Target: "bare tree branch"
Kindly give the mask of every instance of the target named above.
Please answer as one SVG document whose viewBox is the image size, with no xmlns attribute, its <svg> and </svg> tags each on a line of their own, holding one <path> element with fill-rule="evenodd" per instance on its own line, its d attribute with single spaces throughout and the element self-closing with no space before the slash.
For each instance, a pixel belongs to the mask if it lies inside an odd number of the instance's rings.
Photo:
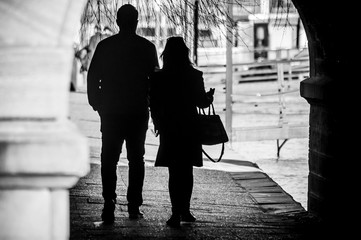
<svg viewBox="0 0 361 240">
<path fill-rule="evenodd" d="M 138 8 L 142 20 L 149 24 L 153 20 L 157 20 L 156 15 L 158 11 L 166 17 L 168 26 L 182 30 L 181 34 L 185 37 L 193 37 L 193 12 L 195 8 L 194 0 L 130 0 L 126 1 L 122 0 L 88 0 L 81 18 L 80 40 L 82 44 L 86 44 L 92 32 L 91 26 L 98 24 L 107 25 L 113 32 L 117 32 L 118 28 L 115 21 L 118 8 L 125 3 L 130 3 Z M 230 18 L 227 9 L 228 0 L 199 0 L 199 26 L 205 28 L 215 28 L 219 30 L 224 37 L 228 31 L 233 31 L 235 25 L 234 20 Z M 249 14 L 254 14 L 246 8 L 260 6 L 260 0 L 233 0 L 233 4 L 240 7 L 245 12 L 249 11 Z M 291 3 L 291 0 L 273 0 L 277 7 L 277 14 L 288 14 Z M 288 21 L 284 22 L 279 19 L 278 23 L 288 24 Z"/>
</svg>

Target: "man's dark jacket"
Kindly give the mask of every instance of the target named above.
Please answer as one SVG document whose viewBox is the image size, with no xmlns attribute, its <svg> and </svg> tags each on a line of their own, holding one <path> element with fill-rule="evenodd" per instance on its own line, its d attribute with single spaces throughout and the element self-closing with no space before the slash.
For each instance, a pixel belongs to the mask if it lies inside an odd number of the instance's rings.
<svg viewBox="0 0 361 240">
<path fill-rule="evenodd" d="M 149 76 L 158 65 L 157 53 L 154 44 L 144 38 L 134 34 L 122 34 L 121 32 L 105 39 L 98 44 L 92 59 L 89 70 L 87 80 L 87 90 L 89 103 L 93 108 L 101 114 L 142 114 L 147 113 L 148 109 Z"/>
</svg>

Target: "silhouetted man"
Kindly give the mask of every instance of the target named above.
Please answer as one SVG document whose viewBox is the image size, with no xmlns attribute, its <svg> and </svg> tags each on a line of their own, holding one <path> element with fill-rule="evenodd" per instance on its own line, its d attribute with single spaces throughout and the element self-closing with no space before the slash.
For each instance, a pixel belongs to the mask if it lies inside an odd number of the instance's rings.
<svg viewBox="0 0 361 240">
<path fill-rule="evenodd" d="M 117 23 L 120 29 L 119 33 L 105 39 L 98 44 L 90 66 L 87 81 L 89 104 L 100 114 L 102 138 L 101 161 L 101 170 L 104 204 L 102 219 L 105 223 L 113 223 L 116 198 L 117 165 L 124 140 L 126 143 L 127 155 L 129 166 L 129 177 L 127 193 L 128 211 L 130 219 L 136 219 L 143 216 L 139 209 L 143 201 L 142 194 L 144 175 L 144 167 L 145 139 L 149 118 L 148 101 L 149 75 L 159 65 L 155 46 L 151 42 L 135 34 L 138 21 L 138 12 L 131 4 L 125 4 L 117 11 Z"/>
</svg>

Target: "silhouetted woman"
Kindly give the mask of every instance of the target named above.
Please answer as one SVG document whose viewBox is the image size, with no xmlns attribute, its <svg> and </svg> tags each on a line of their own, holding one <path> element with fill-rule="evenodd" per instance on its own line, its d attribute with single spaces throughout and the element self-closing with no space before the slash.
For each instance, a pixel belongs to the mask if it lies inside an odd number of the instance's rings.
<svg viewBox="0 0 361 240">
<path fill-rule="evenodd" d="M 180 221 L 193 222 L 197 219 L 190 213 L 190 203 L 193 187 L 193 166 L 201 167 L 203 164 L 202 151 L 202 147 L 197 138 L 197 128 L 196 123 L 197 107 L 204 108 L 208 107 L 213 101 L 214 88 L 206 93 L 204 87 L 202 72 L 193 68 L 189 56 L 189 50 L 181 37 L 172 37 L 167 40 L 165 48 L 161 56 L 163 60 L 163 68 L 151 76 L 151 83 L 150 100 L 151 114 L 155 128 L 156 133 L 160 135 L 160 144 L 156 159 L 155 166 L 169 167 L 169 191 L 172 208 L 172 216 L 167 222 L 168 226 L 176 227 L 180 226 Z"/>
</svg>

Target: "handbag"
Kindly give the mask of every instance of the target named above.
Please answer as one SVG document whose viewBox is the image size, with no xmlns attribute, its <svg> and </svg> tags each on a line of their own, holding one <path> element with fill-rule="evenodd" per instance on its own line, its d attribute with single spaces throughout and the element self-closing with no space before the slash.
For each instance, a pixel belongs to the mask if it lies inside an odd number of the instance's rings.
<svg viewBox="0 0 361 240">
<path fill-rule="evenodd" d="M 202 147 L 202 152 L 213 162 L 219 162 L 224 154 L 224 143 L 229 141 L 226 131 L 222 122 L 219 115 L 215 114 L 213 103 L 208 107 L 208 114 L 205 113 L 204 109 L 198 108 L 198 112 L 197 119 L 199 139 L 202 145 L 211 145 L 222 144 L 222 148 L 220 156 L 216 161 L 208 155 Z"/>
</svg>

